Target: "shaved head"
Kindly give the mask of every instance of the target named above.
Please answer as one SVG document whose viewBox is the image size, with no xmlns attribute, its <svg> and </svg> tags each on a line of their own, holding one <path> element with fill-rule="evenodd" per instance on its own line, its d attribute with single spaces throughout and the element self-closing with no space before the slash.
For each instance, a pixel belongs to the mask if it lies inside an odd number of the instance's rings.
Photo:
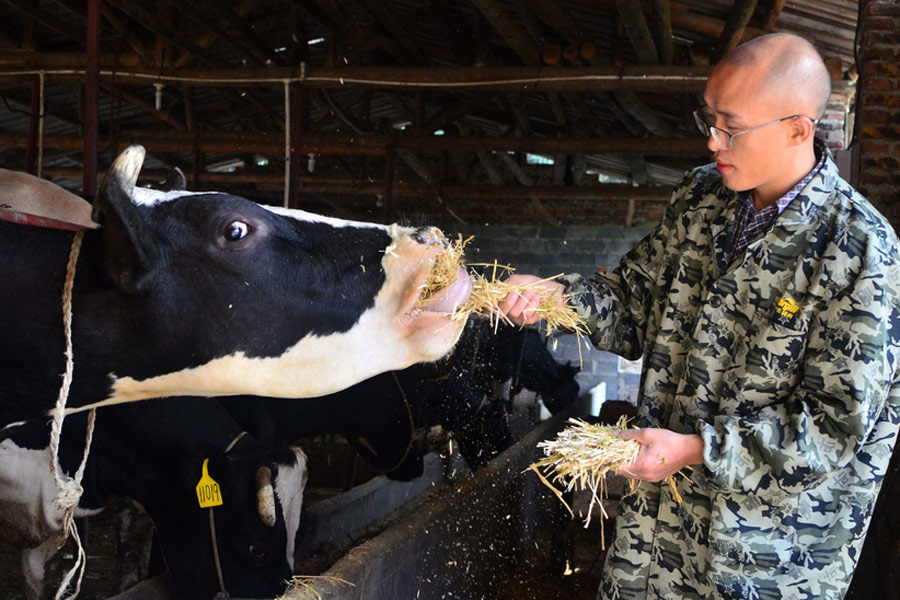
<svg viewBox="0 0 900 600">
<path fill-rule="evenodd" d="M 714 69 L 713 75 L 727 73 L 731 75 L 739 73 L 748 83 L 752 81 L 757 97 L 781 106 L 789 113 L 805 114 L 818 120 L 823 116 L 831 91 L 831 79 L 823 60 L 815 48 L 806 40 L 793 34 L 776 33 L 756 38 L 739 46 L 725 57 Z"/>
</svg>

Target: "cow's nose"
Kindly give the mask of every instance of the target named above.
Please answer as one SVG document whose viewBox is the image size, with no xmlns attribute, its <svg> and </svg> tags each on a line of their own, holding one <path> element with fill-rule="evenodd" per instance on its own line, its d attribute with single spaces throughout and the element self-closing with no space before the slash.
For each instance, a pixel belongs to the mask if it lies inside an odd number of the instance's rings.
<svg viewBox="0 0 900 600">
<path fill-rule="evenodd" d="M 435 227 L 423 227 L 415 230 L 412 236 L 415 241 L 422 244 L 434 245 L 439 244 L 444 247 L 448 247 L 448 243 L 446 238 L 441 231 L 441 230 Z"/>
</svg>

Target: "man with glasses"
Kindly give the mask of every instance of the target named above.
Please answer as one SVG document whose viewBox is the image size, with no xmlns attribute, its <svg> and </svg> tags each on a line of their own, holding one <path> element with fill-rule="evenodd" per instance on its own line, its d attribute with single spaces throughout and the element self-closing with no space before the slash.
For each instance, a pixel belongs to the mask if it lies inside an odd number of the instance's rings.
<svg viewBox="0 0 900 600">
<path fill-rule="evenodd" d="M 516 324 L 534 323 L 538 298 L 563 294 L 587 321 L 594 346 L 643 362 L 637 430 L 621 433 L 642 443 L 641 453 L 624 475 L 644 482 L 622 500 L 599 594 L 599 598 L 768 598 L 841 599 L 847 590 L 900 425 L 900 244 L 890 224 L 841 178 L 827 148 L 813 136 L 830 94 L 830 78 L 821 57 L 807 41 L 789 34 L 771 34 L 739 46 L 712 70 L 695 120 L 716 162 L 686 173 L 676 189 L 662 222 L 609 272 L 583 277 L 574 273 L 506 298 L 500 307 Z M 661 480 L 677 473 L 681 504 Z M 535 284 L 537 277 L 514 274 L 511 283 Z"/>
</svg>

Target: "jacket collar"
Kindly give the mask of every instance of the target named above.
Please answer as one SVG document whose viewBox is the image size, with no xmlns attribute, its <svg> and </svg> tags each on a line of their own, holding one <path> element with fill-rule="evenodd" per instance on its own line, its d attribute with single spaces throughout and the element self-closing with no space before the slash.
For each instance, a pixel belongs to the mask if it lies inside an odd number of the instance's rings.
<svg viewBox="0 0 900 600">
<path fill-rule="evenodd" d="M 825 152 L 825 162 L 821 169 L 785 209 L 776 221 L 777 225 L 783 226 L 808 224 L 814 219 L 818 212 L 839 185 L 847 186 L 840 178 L 837 167 L 830 150 L 823 141 L 817 138 L 814 143 L 817 156 Z"/>
</svg>

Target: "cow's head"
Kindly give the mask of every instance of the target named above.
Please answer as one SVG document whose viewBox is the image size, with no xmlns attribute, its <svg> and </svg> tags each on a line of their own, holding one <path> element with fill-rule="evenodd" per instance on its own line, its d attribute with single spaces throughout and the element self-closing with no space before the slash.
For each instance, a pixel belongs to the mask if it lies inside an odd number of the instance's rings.
<svg viewBox="0 0 900 600">
<path fill-rule="evenodd" d="M 241 454 L 239 445 L 231 454 L 210 457 L 207 474 L 221 487 L 222 504 L 214 508 L 213 520 L 208 517 L 209 508 L 200 508 L 194 499 L 188 509 L 154 517 L 178 597 L 207 600 L 217 595 L 223 583 L 231 597 L 258 598 L 278 596 L 282 593 L 293 572 L 295 544 L 300 522 L 303 494 L 307 479 L 307 458 L 300 448 L 261 452 L 253 450 Z M 215 537 L 222 576 L 220 584 L 215 564 L 211 527 L 215 527 Z M 191 469 L 199 477 L 199 462 L 189 460 Z"/>
<path fill-rule="evenodd" d="M 441 357 L 452 348 L 464 324 L 449 318 L 446 311 L 466 299 L 472 286 L 465 276 L 444 294 L 442 303 L 420 307 L 419 294 L 434 257 L 446 247 L 444 237 L 434 228 L 419 229 L 337 220 L 300 211 L 263 206 L 237 196 L 214 192 L 164 192 L 133 187 L 144 155 L 142 147 L 131 147 L 118 158 L 102 182 L 94 206 L 95 219 L 103 226 L 98 250 L 115 293 L 129 297 L 119 312 L 103 307 L 104 297 L 97 297 L 97 310 L 116 323 L 108 327 L 125 328 L 142 350 L 139 356 L 119 360 L 105 404 L 180 394 L 216 396 L 244 393 L 278 397 L 312 397 L 336 391 L 373 375 Z"/>
</svg>

